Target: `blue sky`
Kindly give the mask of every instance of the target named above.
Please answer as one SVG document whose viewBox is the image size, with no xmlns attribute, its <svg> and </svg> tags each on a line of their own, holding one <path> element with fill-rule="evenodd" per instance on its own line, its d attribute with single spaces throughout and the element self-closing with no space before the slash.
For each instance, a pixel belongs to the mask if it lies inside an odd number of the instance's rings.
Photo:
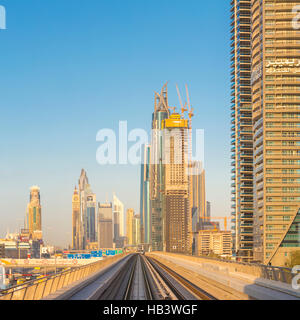
<svg viewBox="0 0 300 320">
<path fill-rule="evenodd" d="M 229 1 L 219 0 L 214 2 L 194 0 L 46 0 L 0 0 L 0 4 L 7 8 L 7 30 L 0 30 L 0 71 L 1 112 L 0 123 L 0 195 L 0 236 L 4 235 L 7 229 L 14 231 L 23 221 L 29 196 L 29 186 L 39 185 L 41 190 L 43 229 L 46 240 L 58 245 L 65 245 L 71 242 L 71 196 L 82 167 L 86 169 L 92 189 L 97 195 L 97 200 L 104 201 L 107 194 L 111 199 L 113 190 L 128 208 L 133 207 L 138 213 L 139 205 L 139 180 L 140 168 L 136 166 L 99 166 L 96 161 L 96 151 L 99 145 L 96 139 L 97 132 L 103 128 L 117 129 L 119 120 L 127 120 L 129 129 L 138 128 L 150 129 L 154 100 L 154 91 L 159 91 L 164 82 L 169 81 L 169 99 L 171 105 L 179 105 L 176 90 L 176 82 L 180 86 L 183 95 L 184 83 L 188 84 L 195 113 L 192 127 L 205 129 L 205 157 L 207 198 L 212 204 L 212 214 L 216 216 L 230 215 L 230 132 L 229 41 Z"/>
</svg>

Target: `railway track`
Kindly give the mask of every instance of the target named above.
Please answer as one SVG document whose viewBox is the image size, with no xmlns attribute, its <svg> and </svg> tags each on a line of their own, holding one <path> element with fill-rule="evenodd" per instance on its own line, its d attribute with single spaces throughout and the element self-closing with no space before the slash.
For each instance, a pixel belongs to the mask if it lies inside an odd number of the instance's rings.
<svg viewBox="0 0 300 320">
<path fill-rule="evenodd" d="M 147 257 L 134 253 L 107 284 L 105 289 L 100 292 L 97 297 L 97 300 L 215 300 L 215 298 L 183 277 L 164 265 L 152 258 Z"/>
<path fill-rule="evenodd" d="M 179 283 L 187 290 L 198 300 L 217 300 L 217 299 L 206 291 L 192 283 L 192 282 L 188 280 L 168 267 L 164 265 L 155 259 L 151 258 L 151 259 L 147 258 L 150 260 L 150 263 L 155 266 L 156 270 L 166 278 L 171 287 L 173 287 L 174 291 L 175 293 L 176 291 L 177 296 L 180 300 L 188 300 L 191 299 L 191 296 L 187 296 L 187 299 L 186 298 L 186 296 L 177 290 L 176 285 L 174 288 L 174 281 L 175 280 Z M 168 279 L 167 275 L 171 276 L 174 280 L 173 279 L 173 281 L 168 280 Z"/>
</svg>

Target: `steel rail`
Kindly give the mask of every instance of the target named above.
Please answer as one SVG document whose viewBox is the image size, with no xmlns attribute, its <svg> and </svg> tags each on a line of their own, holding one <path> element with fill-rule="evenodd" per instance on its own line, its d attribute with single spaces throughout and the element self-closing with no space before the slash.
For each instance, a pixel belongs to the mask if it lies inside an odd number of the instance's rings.
<svg viewBox="0 0 300 320">
<path fill-rule="evenodd" d="M 144 278 L 144 283 L 146 291 L 146 294 L 147 300 L 155 300 L 155 297 L 153 291 L 153 282 L 151 286 L 150 281 L 150 280 L 148 276 L 150 274 L 147 271 L 147 265 L 146 267 L 144 259 L 140 256 L 141 266 Z"/>
<path fill-rule="evenodd" d="M 181 284 L 189 290 L 195 295 L 202 300 L 217 300 L 216 298 L 207 292 L 203 289 L 197 286 L 190 281 L 185 278 L 177 273 L 173 270 L 163 264 L 155 259 L 147 257 L 147 258 L 154 267 L 158 272 L 163 277 L 165 277 L 161 272 L 158 267 L 159 267 L 165 271 L 174 278 Z M 170 285 L 175 289 L 176 293 L 178 291 L 170 282 Z M 180 295 L 182 299 L 185 300 L 185 296 L 183 298 L 181 293 Z M 168 279 L 163 279 L 169 282 Z"/>
<path fill-rule="evenodd" d="M 173 277 L 168 271 L 164 270 L 154 262 L 152 258 L 146 257 L 146 258 L 154 269 L 156 271 L 166 284 L 170 290 L 172 294 L 174 294 L 177 299 L 180 300 L 187 300 L 186 296 L 170 281 L 164 272 L 171 276 L 173 280 L 175 280 L 178 284 L 178 280 Z"/>
</svg>

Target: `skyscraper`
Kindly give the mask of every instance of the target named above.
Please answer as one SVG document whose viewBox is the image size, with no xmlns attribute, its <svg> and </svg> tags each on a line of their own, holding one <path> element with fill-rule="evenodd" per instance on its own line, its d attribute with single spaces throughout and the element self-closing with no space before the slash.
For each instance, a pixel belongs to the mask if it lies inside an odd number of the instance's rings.
<svg viewBox="0 0 300 320">
<path fill-rule="evenodd" d="M 198 231 L 205 229 L 205 225 L 208 223 L 210 218 L 207 216 L 206 207 L 205 176 L 205 172 L 202 165 L 201 161 L 192 161 L 189 165 L 190 172 L 189 181 L 190 185 L 189 190 L 191 213 L 192 225 L 193 243 L 192 248 L 193 248 L 192 252 L 197 254 Z"/>
<path fill-rule="evenodd" d="M 38 186 L 34 186 L 30 188 L 30 199 L 29 203 L 27 207 L 27 220 L 29 232 L 30 236 L 32 240 L 41 240 L 42 238 L 42 233 L 41 212 L 40 193 L 40 189 Z"/>
<path fill-rule="evenodd" d="M 125 229 L 125 219 L 124 204 L 119 200 L 115 194 L 113 196 L 113 216 L 114 236 L 114 241 L 116 241 L 120 239 L 121 237 L 125 237 L 126 234 Z"/>
<path fill-rule="evenodd" d="M 79 240 L 79 249 L 86 249 L 88 243 L 95 242 L 96 240 L 96 195 L 92 191 L 88 180 L 87 175 L 84 169 L 82 169 L 78 184 L 79 186 L 80 211 L 80 217 Z"/>
<path fill-rule="evenodd" d="M 209 221 L 209 217 L 207 215 L 206 201 L 205 178 L 205 171 L 200 161 L 192 161 L 189 166 L 191 170 L 190 179 L 190 187 L 189 191 L 190 197 L 190 203 L 192 212 L 193 228 L 193 232 L 197 232 L 199 227 L 200 229 L 206 221 Z"/>
<path fill-rule="evenodd" d="M 292 9 L 298 1 L 254 0 L 242 1 L 236 0 L 231 2 L 232 68 L 232 134 L 233 182 L 232 186 L 234 217 L 233 249 L 239 259 L 244 261 L 253 260 L 266 264 L 284 265 L 290 252 L 300 250 L 300 229 L 298 212 L 300 205 L 300 183 L 299 174 L 300 154 L 299 150 L 300 140 L 299 128 L 300 124 L 299 102 L 300 98 L 300 86 L 299 31 L 293 29 L 293 16 Z"/>
<path fill-rule="evenodd" d="M 127 244 L 132 245 L 134 244 L 133 233 L 133 222 L 134 216 L 135 214 L 133 209 L 128 209 L 126 213 L 126 226 L 127 240 Z"/>
<path fill-rule="evenodd" d="M 140 232 L 140 215 L 136 215 L 133 217 L 132 224 L 132 241 L 134 245 L 139 245 L 141 243 Z"/>
<path fill-rule="evenodd" d="M 89 182 L 88 181 L 87 175 L 84 169 L 82 169 L 80 177 L 78 183 L 79 188 L 80 204 L 80 237 L 79 235 L 80 248 L 78 249 L 85 249 L 86 241 L 85 237 L 85 233 L 86 227 L 85 229 L 86 221 L 86 209 L 87 207 L 86 202 L 86 198 L 88 186 Z"/>
<path fill-rule="evenodd" d="M 190 206 L 189 183 L 189 179 L 188 170 L 189 166 L 188 149 L 188 133 L 189 125 L 188 120 L 182 119 L 179 114 L 174 113 L 166 119 L 162 121 L 163 135 L 163 156 L 164 178 L 164 183 L 163 190 L 165 199 L 163 208 L 164 226 L 164 247 L 167 252 L 188 253 L 192 253 L 192 214 Z"/>
<path fill-rule="evenodd" d="M 283 265 L 287 259 L 290 252 L 300 250 L 300 223 L 297 214 L 300 207 L 300 118 L 300 35 L 299 30 L 295 30 L 292 23 L 293 15 L 292 10 L 300 1 L 252 0 L 252 34 L 251 38 L 252 44 L 252 80 L 252 105 L 254 156 L 254 259 L 266 264 Z"/>
<path fill-rule="evenodd" d="M 167 84 L 163 86 L 160 94 L 155 93 L 155 108 L 152 119 L 152 132 L 150 152 L 150 191 L 151 225 L 151 238 L 152 250 L 157 251 L 165 251 L 183 253 L 192 253 L 192 213 L 190 188 L 191 190 L 189 170 L 191 170 L 191 154 L 192 148 L 190 132 L 193 112 L 188 99 L 189 114 L 190 121 L 184 118 L 184 113 L 186 110 L 182 104 L 182 110 L 181 115 L 175 112 L 175 107 L 168 106 L 168 95 Z M 172 115 L 170 110 L 173 110 Z"/>
<path fill-rule="evenodd" d="M 232 0 L 231 3 L 231 104 L 231 125 L 232 179 L 232 213 L 233 235 L 233 253 L 239 260 L 247 262 L 252 260 L 253 250 L 253 149 L 252 115 L 251 94 L 251 0 Z"/>
<path fill-rule="evenodd" d="M 99 202 L 98 207 L 98 247 L 107 249 L 108 248 L 113 248 L 113 219 L 112 203 L 110 203 L 100 204 Z"/>
<path fill-rule="evenodd" d="M 75 250 L 79 250 L 80 246 L 80 228 L 81 224 L 80 217 L 80 200 L 77 188 L 75 186 L 75 189 L 72 198 L 72 248 Z"/>
<path fill-rule="evenodd" d="M 89 243 L 96 242 L 96 195 L 92 192 L 90 188 L 89 187 L 88 192 L 86 198 L 86 212 L 85 219 L 86 217 L 85 230 L 85 234 L 86 244 Z"/>
<path fill-rule="evenodd" d="M 140 215 L 137 215 L 135 214 L 133 209 L 128 209 L 126 215 L 126 222 L 127 240 L 127 244 L 132 245 L 136 245 L 140 244 L 141 240 L 140 235 Z"/>
<path fill-rule="evenodd" d="M 142 243 L 150 243 L 151 237 L 151 219 L 150 196 L 150 145 L 143 145 L 142 162 L 141 167 L 140 190 L 140 215 L 141 213 L 140 222 L 140 237 Z"/>
<path fill-rule="evenodd" d="M 168 97 L 167 84 L 163 86 L 160 94 L 155 92 L 155 108 L 152 118 L 151 156 L 150 175 L 150 197 L 151 219 L 151 243 L 153 251 L 163 251 L 164 227 L 163 211 L 164 203 L 164 196 L 162 191 L 164 180 L 164 170 L 162 160 L 163 155 L 162 142 L 162 121 L 168 118 L 170 113 L 168 103 Z"/>
</svg>

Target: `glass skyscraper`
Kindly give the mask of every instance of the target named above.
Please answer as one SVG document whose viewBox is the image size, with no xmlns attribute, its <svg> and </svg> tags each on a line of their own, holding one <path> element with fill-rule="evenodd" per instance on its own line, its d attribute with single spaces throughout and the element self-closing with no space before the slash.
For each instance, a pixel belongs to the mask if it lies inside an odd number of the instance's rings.
<svg viewBox="0 0 300 320">
<path fill-rule="evenodd" d="M 140 228 L 141 232 L 140 236 L 141 242 L 149 244 L 151 239 L 151 219 L 150 213 L 151 215 L 150 198 L 150 159 L 151 153 L 150 155 L 151 150 L 150 145 L 144 145 L 142 153 L 141 175 L 140 186 Z"/>
</svg>

